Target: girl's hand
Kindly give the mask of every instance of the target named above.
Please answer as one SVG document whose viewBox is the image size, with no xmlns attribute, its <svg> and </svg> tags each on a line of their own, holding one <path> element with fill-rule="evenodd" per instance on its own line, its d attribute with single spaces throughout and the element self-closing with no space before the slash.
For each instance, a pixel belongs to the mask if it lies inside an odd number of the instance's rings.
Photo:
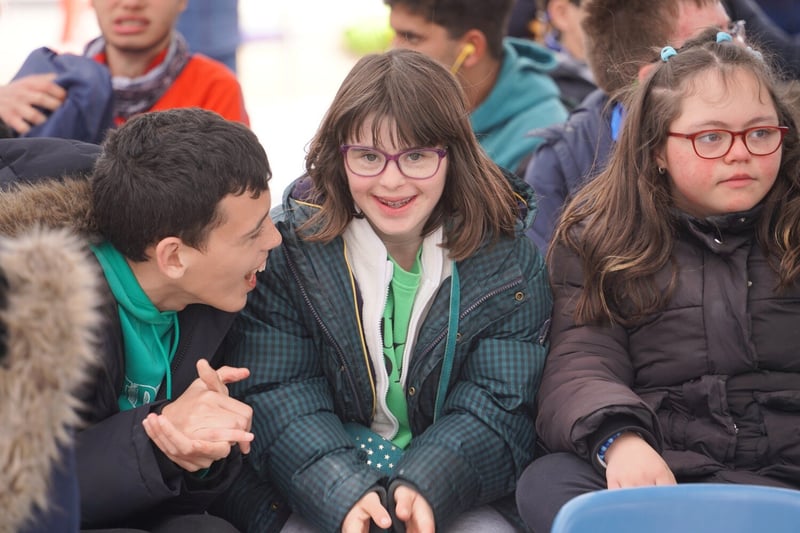
<svg viewBox="0 0 800 533">
<path fill-rule="evenodd" d="M 648 444 L 645 440 L 635 433 L 626 432 L 615 440 L 608 449 L 605 456 L 607 466 L 606 473 L 608 489 L 659 485 L 676 485 L 675 477 L 659 453 Z"/>
<path fill-rule="evenodd" d="M 341 533 L 368 533 L 370 528 L 371 522 L 375 522 L 381 529 L 389 529 L 393 523 L 387 510 L 381 503 L 380 498 L 376 492 L 369 492 L 360 499 L 350 510 L 342 522 Z"/>
<path fill-rule="evenodd" d="M 394 492 L 394 499 L 396 504 L 395 513 L 398 519 L 405 523 L 406 533 L 435 533 L 436 528 L 432 509 L 424 497 L 410 487 L 401 485 L 396 488 Z"/>
</svg>

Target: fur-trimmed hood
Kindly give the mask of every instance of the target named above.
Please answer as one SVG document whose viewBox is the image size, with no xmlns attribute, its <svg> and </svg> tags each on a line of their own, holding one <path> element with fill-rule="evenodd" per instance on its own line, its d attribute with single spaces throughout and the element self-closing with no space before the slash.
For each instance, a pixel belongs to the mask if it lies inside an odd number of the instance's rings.
<svg viewBox="0 0 800 533">
<path fill-rule="evenodd" d="M 7 282 L 4 301 L 0 306 L 0 323 L 5 330 L 0 357 L 0 418 L 3 422 L 0 447 L 0 533 L 20 531 L 35 514 L 45 514 L 55 505 L 48 499 L 49 483 L 55 468 L 63 468 L 61 451 L 70 445 L 70 429 L 79 423 L 77 390 L 87 380 L 94 357 L 92 332 L 98 323 L 98 305 L 97 286 L 101 274 L 88 256 L 84 240 L 65 230 L 38 229 L 23 223 L 46 212 L 54 215 L 48 222 L 58 221 L 57 211 L 74 206 L 67 195 L 61 199 L 53 189 L 47 194 L 27 190 L 21 196 L 32 202 L 34 198 L 40 199 L 45 209 L 35 209 L 38 214 L 26 213 L 23 205 L 11 206 L 9 193 L 0 194 L 0 201 L 3 224 L 2 233 L 15 235 L 0 238 L 0 269 Z M 65 191 L 79 184 L 54 183 L 52 187 Z M 36 203 L 27 205 L 33 211 Z"/>
<path fill-rule="evenodd" d="M 16 236 L 36 227 L 55 228 L 66 228 L 79 235 L 86 237 L 96 233 L 91 216 L 91 183 L 85 178 L 75 178 L 62 181 L 48 180 L 33 184 L 18 184 L 5 191 L 0 191 L 0 236 Z"/>
</svg>

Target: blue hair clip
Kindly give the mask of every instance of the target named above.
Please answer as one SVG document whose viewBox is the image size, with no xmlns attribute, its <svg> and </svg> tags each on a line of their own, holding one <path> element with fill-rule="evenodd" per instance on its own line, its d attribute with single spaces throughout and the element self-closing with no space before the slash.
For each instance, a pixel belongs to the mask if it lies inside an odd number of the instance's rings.
<svg viewBox="0 0 800 533">
<path fill-rule="evenodd" d="M 721 31 L 716 34 L 716 41 L 717 43 L 721 43 L 725 41 L 729 41 L 730 42 L 733 40 L 731 35 L 730 34 L 726 32 Z"/>
<path fill-rule="evenodd" d="M 677 54 L 677 51 L 671 46 L 666 46 L 662 48 L 660 55 L 661 59 L 663 62 L 667 62 L 669 58 Z"/>
</svg>

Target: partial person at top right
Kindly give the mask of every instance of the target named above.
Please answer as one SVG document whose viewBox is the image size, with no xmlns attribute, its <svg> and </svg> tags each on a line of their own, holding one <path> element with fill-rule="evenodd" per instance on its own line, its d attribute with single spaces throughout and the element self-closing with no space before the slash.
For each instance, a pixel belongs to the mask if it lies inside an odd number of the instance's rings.
<svg viewBox="0 0 800 533">
<path fill-rule="evenodd" d="M 756 0 L 759 6 L 771 20 L 790 35 L 794 36 L 794 40 L 800 40 L 800 11 L 797 0 Z"/>
<path fill-rule="evenodd" d="M 586 55 L 598 87 L 570 115 L 567 121 L 532 133 L 545 139 L 535 152 L 525 171 L 525 179 L 535 190 L 537 201 L 537 216 L 528 234 L 541 251 L 546 251 L 564 205 L 581 186 L 591 180 L 603 169 L 620 130 L 624 111 L 622 104 L 614 95 L 644 77 L 658 57 L 657 50 L 665 44 L 678 47 L 708 26 L 727 30 L 736 37 L 742 38 L 744 25 L 732 22 L 721 0 L 677 0 L 670 2 L 655 0 L 582 0 L 581 6 Z M 725 0 L 729 4 L 742 5 L 751 0 Z"/>
<path fill-rule="evenodd" d="M 749 43 L 758 46 L 766 54 L 770 56 L 776 67 L 778 76 L 786 80 L 800 80 L 800 36 L 792 36 L 765 11 L 761 4 L 770 4 L 762 0 L 723 0 L 723 4 L 732 20 L 742 20 L 746 22 L 747 38 Z M 792 0 L 794 12 L 800 12 L 800 7 L 795 0 Z M 796 13 L 795 18 L 800 18 Z"/>
</svg>

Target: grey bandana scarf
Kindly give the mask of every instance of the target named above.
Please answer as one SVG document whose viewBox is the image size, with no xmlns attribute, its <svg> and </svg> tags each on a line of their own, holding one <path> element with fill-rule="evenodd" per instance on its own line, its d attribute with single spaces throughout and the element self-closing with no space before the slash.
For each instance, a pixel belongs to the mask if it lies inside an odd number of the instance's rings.
<svg viewBox="0 0 800 533">
<path fill-rule="evenodd" d="M 135 78 L 130 78 L 119 76 L 112 77 L 112 83 L 114 100 L 113 109 L 113 117 L 125 120 L 134 115 L 149 110 L 163 95 L 173 83 L 191 58 L 187 43 L 181 34 L 174 31 L 164 61 L 142 76 Z M 106 43 L 102 36 L 90 41 L 85 50 L 84 55 L 92 58 L 104 51 Z"/>
</svg>

